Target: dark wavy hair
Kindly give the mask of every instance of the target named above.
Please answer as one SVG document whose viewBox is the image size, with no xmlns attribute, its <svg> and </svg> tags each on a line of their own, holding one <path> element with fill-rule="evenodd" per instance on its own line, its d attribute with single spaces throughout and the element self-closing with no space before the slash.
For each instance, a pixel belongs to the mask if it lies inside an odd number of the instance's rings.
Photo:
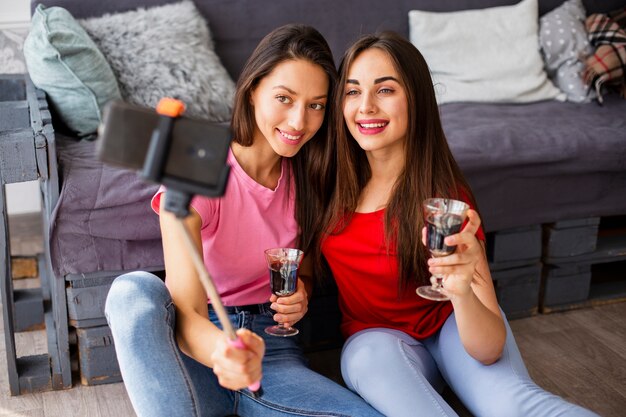
<svg viewBox="0 0 626 417">
<path fill-rule="evenodd" d="M 360 194 L 371 177 L 371 170 L 365 153 L 350 133 L 343 117 L 344 91 L 349 70 L 352 64 L 361 53 L 371 48 L 378 48 L 387 54 L 397 72 L 406 93 L 409 108 L 404 169 L 396 181 L 386 209 L 384 224 L 387 248 L 394 247 L 397 253 L 400 278 L 399 294 L 410 283 L 427 283 L 429 275 L 426 262 L 429 256 L 421 240 L 421 231 L 425 224 L 420 203 L 432 196 L 459 198 L 461 192 L 476 207 L 470 188 L 451 152 L 442 127 L 431 76 L 426 61 L 416 47 L 403 37 L 393 32 L 382 32 L 361 37 L 345 53 L 339 68 L 339 77 L 333 100 L 335 108 L 331 129 L 336 141 L 336 186 L 323 223 L 323 229 L 329 233 L 339 232 L 347 225 L 358 204 Z"/>
<path fill-rule="evenodd" d="M 320 66 L 328 76 L 329 84 L 328 96 L 329 102 L 336 83 L 337 73 L 331 50 L 325 38 L 313 27 L 300 24 L 288 24 L 274 30 L 263 38 L 247 61 L 238 80 L 235 98 L 233 116 L 231 124 L 235 142 L 243 146 L 251 146 L 255 127 L 254 109 L 250 99 L 252 91 L 264 77 L 271 73 L 276 66 L 287 60 L 305 60 Z M 332 192 L 332 182 L 328 177 L 334 170 L 334 158 L 324 150 L 333 144 L 328 135 L 329 106 L 327 106 L 324 122 L 312 139 L 291 159 L 296 184 L 296 217 L 300 230 L 298 241 L 298 246 L 307 253 L 317 251 L 317 246 L 313 244 L 317 239 L 323 210 Z"/>
</svg>

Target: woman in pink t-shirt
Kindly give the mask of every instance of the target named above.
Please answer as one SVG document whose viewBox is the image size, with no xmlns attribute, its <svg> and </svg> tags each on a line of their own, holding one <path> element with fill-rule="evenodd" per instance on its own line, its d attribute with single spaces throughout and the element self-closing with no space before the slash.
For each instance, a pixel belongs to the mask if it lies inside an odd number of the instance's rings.
<svg viewBox="0 0 626 417">
<path fill-rule="evenodd" d="M 177 233 L 174 215 L 163 210 L 162 189 L 153 198 L 152 207 L 160 216 L 166 271 L 165 284 L 152 274 L 140 272 L 123 275 L 115 280 L 108 295 L 105 311 L 114 339 L 121 372 L 133 406 L 139 416 L 222 416 L 236 412 L 243 416 L 381 416 L 357 395 L 309 369 L 295 339 L 265 335 L 263 329 L 278 321 L 290 326 L 302 318 L 307 309 L 310 280 L 298 279 L 296 294 L 278 299 L 270 293 L 268 272 L 263 251 L 272 247 L 298 247 L 307 252 L 315 240 L 326 193 L 319 186 L 326 172 L 331 172 L 322 156 L 329 140 L 324 123 L 327 103 L 335 82 L 336 72 L 331 52 L 324 38 L 312 27 L 301 25 L 286 25 L 267 35 L 255 50 L 244 67 L 237 86 L 232 124 L 234 139 L 228 156 L 231 172 L 225 195 L 215 199 L 196 197 L 191 202 L 191 214 L 185 221 L 221 296 L 233 325 L 246 348 L 240 350 L 230 345 L 199 281 L 192 261 Z M 244 388 L 261 379 L 264 393 L 258 400 Z M 310 268 L 303 264 L 300 277 L 310 276 Z"/>
<path fill-rule="evenodd" d="M 435 416 L 457 416 L 440 394 L 447 383 L 473 415 L 501 417 L 597 416 L 541 389 L 529 377 L 510 329 L 498 305 L 486 257 L 480 219 L 476 210 L 468 210 L 468 222 L 460 232 L 445 238 L 446 245 L 456 246 L 456 251 L 449 256 L 430 258 L 423 243 L 425 222 L 420 204 L 428 197 L 445 197 L 464 200 L 476 208 L 470 189 L 448 146 L 440 120 L 433 84 L 425 59 L 408 40 L 392 32 L 363 36 L 347 50 L 342 61 L 334 104 L 338 110 L 333 124 L 337 145 L 337 184 L 323 229 L 329 231 L 322 244 L 323 252 L 336 280 L 343 317 L 342 329 L 347 339 L 341 355 L 341 371 L 347 385 L 388 417 Z M 444 275 L 443 291 L 451 301 L 432 301 L 419 297 L 415 292 L 417 286 L 430 283 L 430 274 Z"/>
</svg>

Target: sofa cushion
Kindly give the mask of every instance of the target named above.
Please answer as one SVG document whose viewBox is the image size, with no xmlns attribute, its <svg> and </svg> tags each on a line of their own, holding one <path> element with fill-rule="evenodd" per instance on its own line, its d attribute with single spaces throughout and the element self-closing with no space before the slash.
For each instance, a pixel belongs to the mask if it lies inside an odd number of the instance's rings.
<svg viewBox="0 0 626 417">
<path fill-rule="evenodd" d="M 124 100 L 143 106 L 154 107 L 163 96 L 178 98 L 187 104 L 187 115 L 220 122 L 230 120 L 234 91 L 234 83 L 224 68 L 215 52 L 207 23 L 190 0 L 177 3 L 80 20 L 80 22 L 101 50 L 116 74 Z"/>
<path fill-rule="evenodd" d="M 31 30 L 24 43 L 24 54 L 30 76 L 34 84 L 46 92 L 52 105 L 68 128 L 79 136 L 85 136 L 95 132 L 101 120 L 100 108 L 110 100 L 120 98 L 120 92 L 114 75 L 107 61 L 95 44 L 67 10 L 59 7 L 46 8 L 40 5 L 36 9 L 32 19 Z"/>
<path fill-rule="evenodd" d="M 539 38 L 548 75 L 558 88 L 565 93 L 569 101 L 580 102 L 589 102 L 595 95 L 588 94 L 589 86 L 584 84 L 583 77 L 585 66 L 584 59 L 591 54 L 593 50 L 587 38 L 587 32 L 584 24 L 586 13 L 581 0 L 568 0 L 557 8 L 541 17 L 540 24 Z"/>
<path fill-rule="evenodd" d="M 50 246 L 52 267 L 57 277 L 62 277 L 68 274 L 77 274 L 101 271 L 127 271 L 137 269 L 150 269 L 164 265 L 158 216 L 154 215 L 150 207 L 150 200 L 160 185 L 143 181 L 135 172 L 106 165 L 97 159 L 98 141 L 78 141 L 56 132 L 56 142 L 60 172 L 64 182 L 50 220 Z"/>
<path fill-rule="evenodd" d="M 451 102 L 530 102 L 565 97 L 548 79 L 539 50 L 538 35 L 538 0 L 524 0 L 515 5 L 454 12 L 439 13 L 414 10 L 409 12 L 410 41 L 421 51 L 430 67 L 436 87 L 439 104 Z"/>
</svg>

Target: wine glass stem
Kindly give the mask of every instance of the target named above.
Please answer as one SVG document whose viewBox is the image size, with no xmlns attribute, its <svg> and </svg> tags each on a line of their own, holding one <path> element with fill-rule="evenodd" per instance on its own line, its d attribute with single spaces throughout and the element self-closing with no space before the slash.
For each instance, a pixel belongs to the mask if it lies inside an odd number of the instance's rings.
<svg viewBox="0 0 626 417">
<path fill-rule="evenodd" d="M 436 276 L 436 284 L 435 288 L 438 292 L 439 291 L 442 289 L 443 289 L 443 277 L 441 276 Z"/>
</svg>

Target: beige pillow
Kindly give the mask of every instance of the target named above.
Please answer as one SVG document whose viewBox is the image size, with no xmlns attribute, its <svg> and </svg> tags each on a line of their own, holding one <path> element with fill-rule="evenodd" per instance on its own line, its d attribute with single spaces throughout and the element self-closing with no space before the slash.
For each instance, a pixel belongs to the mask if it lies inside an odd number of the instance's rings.
<svg viewBox="0 0 626 417">
<path fill-rule="evenodd" d="M 538 0 L 524 0 L 515 5 L 444 13 L 417 11 L 409 11 L 410 40 L 424 55 L 432 74 L 439 104 L 454 102 L 501 102 L 518 103 L 554 99 L 564 99 L 564 95 L 551 83 L 546 74 L 540 52 L 538 36 Z"/>
</svg>

